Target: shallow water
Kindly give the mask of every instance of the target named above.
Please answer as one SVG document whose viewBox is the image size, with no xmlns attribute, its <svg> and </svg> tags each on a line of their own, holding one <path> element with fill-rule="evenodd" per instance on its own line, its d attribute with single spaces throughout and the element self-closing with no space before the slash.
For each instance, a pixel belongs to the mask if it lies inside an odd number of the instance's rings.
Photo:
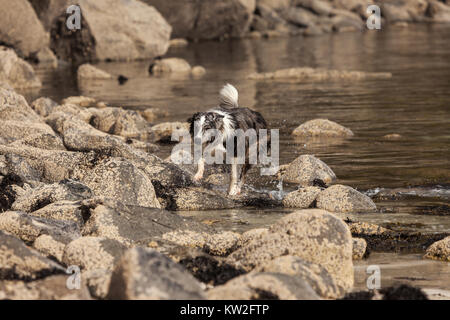
<svg viewBox="0 0 450 320">
<path fill-rule="evenodd" d="M 183 121 L 196 111 L 202 111 L 216 105 L 218 89 L 227 81 L 239 88 L 241 105 L 250 106 L 262 113 L 272 128 L 280 128 L 280 164 L 288 163 L 301 154 L 314 154 L 325 162 L 335 171 L 340 183 L 350 185 L 375 197 L 380 213 L 354 216 L 351 219 L 381 224 L 400 223 L 406 230 L 428 232 L 450 232 L 449 200 L 450 180 L 450 25 L 415 25 L 410 27 L 360 33 L 330 34 L 311 38 L 295 37 L 291 38 L 234 40 L 223 42 L 203 42 L 171 50 L 168 55 L 185 58 L 191 65 L 203 65 L 208 74 L 199 80 L 169 76 L 160 78 L 148 76 L 149 61 L 122 63 L 99 63 L 99 67 L 117 76 L 121 74 L 131 79 L 120 87 L 116 80 L 95 82 L 83 87 L 77 87 L 74 67 L 62 67 L 57 70 L 37 68 L 45 87 L 38 93 L 25 93 L 29 101 L 39 96 L 48 96 L 58 101 L 70 95 L 88 95 L 111 104 L 135 109 L 157 107 L 167 110 L 170 116 L 157 121 Z M 393 79 L 352 82 L 301 83 L 246 80 L 247 75 L 253 72 L 261 72 L 296 66 L 321 67 L 335 69 L 393 73 Z M 212 224 L 222 229 L 242 231 L 271 224 L 291 210 L 277 209 L 251 209 L 181 213 Z M 297 141 L 290 136 L 290 132 L 301 123 L 314 118 L 327 118 L 352 129 L 355 134 L 353 138 L 331 144 Z M 429 191 L 418 194 L 401 194 L 393 199 L 376 198 L 377 190 L 421 185 Z M 382 137 L 395 132 L 403 137 L 397 140 L 387 140 Z M 159 155 L 166 157 L 170 152 L 170 147 L 163 147 Z M 411 261 L 420 261 L 420 257 L 410 255 Z M 426 265 L 441 265 L 430 262 Z"/>
</svg>

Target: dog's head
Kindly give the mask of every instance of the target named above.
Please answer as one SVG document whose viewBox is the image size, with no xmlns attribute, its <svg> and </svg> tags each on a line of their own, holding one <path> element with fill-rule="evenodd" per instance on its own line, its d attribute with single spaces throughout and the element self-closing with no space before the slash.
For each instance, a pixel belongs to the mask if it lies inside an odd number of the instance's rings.
<svg viewBox="0 0 450 320">
<path fill-rule="evenodd" d="M 213 129 L 221 131 L 223 128 L 223 122 L 224 116 L 220 114 L 213 112 L 197 112 L 193 116 L 187 120 L 190 124 L 190 133 L 193 138 L 201 138 L 202 143 L 209 141 L 212 137 L 209 133 L 213 133 Z"/>
</svg>

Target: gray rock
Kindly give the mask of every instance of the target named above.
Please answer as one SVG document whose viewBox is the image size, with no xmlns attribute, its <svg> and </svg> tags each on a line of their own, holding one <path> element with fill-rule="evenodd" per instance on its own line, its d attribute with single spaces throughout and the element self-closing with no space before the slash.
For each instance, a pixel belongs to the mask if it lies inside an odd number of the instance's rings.
<svg viewBox="0 0 450 320">
<path fill-rule="evenodd" d="M 297 277 L 284 274 L 274 273 L 251 273 L 249 274 L 240 276 L 231 280 L 225 284 L 214 288 L 207 292 L 208 299 L 213 300 L 265 300 L 269 299 L 276 300 L 318 300 L 319 298 L 307 281 Z"/>
<path fill-rule="evenodd" d="M 0 47 L 0 82 L 4 82 L 11 87 L 21 89 L 32 89 L 39 88 L 43 85 L 36 75 L 32 66 L 27 62 L 17 56 L 14 50 L 1 46 Z"/>
<path fill-rule="evenodd" d="M 32 143 L 33 139 L 36 139 L 40 137 L 50 137 L 55 141 L 59 141 L 59 143 L 63 148 L 61 140 L 57 137 L 53 131 L 48 125 L 43 122 L 27 122 L 15 120 L 0 120 L 0 125 L 3 129 L 0 134 L 0 137 L 4 138 L 7 142 L 13 142 L 18 140 L 22 140 L 20 142 L 28 145 Z M 46 146 L 43 143 L 42 146 Z"/>
<path fill-rule="evenodd" d="M 52 203 L 65 200 L 70 201 L 77 201 L 92 197 L 93 195 L 90 189 L 85 185 L 77 181 L 71 180 L 64 180 L 60 182 L 52 184 L 42 184 L 35 188 L 26 189 L 17 194 L 15 201 L 12 206 L 12 210 L 28 212 L 36 211 Z"/>
<path fill-rule="evenodd" d="M 447 237 L 443 239 L 434 243 L 429 247 L 427 249 L 424 258 L 436 260 L 440 260 L 450 262 L 450 237 Z"/>
<path fill-rule="evenodd" d="M 293 208 L 303 208 L 303 209 L 311 207 L 311 206 L 321 191 L 321 189 L 317 187 L 304 187 L 289 193 L 283 198 L 282 202 L 284 207 Z"/>
<path fill-rule="evenodd" d="M 18 94 L 13 90 L 6 89 L 4 88 L 0 88 L 0 119 L 5 120 L 36 122 L 41 122 L 40 118 L 33 110 L 28 104 L 24 97 Z"/>
<path fill-rule="evenodd" d="M 4 13 L 0 22 L 0 42 L 10 45 L 17 49 L 23 56 L 28 57 L 33 53 L 36 53 L 43 48 L 48 47 L 49 43 L 49 36 L 46 32 L 29 2 L 25 0 L 10 1 L 4 0 L 0 0 L 0 5 Z"/>
<path fill-rule="evenodd" d="M 77 78 L 79 82 L 86 80 L 107 80 L 112 79 L 112 75 L 90 64 L 84 64 L 80 66 L 79 65 L 77 72 Z"/>
<path fill-rule="evenodd" d="M 324 267 L 333 278 L 341 294 L 353 287 L 352 239 L 349 229 L 341 219 L 323 210 L 310 209 L 308 210 L 301 210 L 286 216 L 270 227 L 268 231 L 231 254 L 227 259 L 229 263 L 245 270 L 250 270 L 281 256 L 290 255 L 299 257 L 307 261 Z"/>
<path fill-rule="evenodd" d="M 324 268 L 319 265 L 308 262 L 298 257 L 292 256 L 282 256 L 266 263 L 256 268 L 253 272 L 266 272 L 286 274 L 298 278 L 305 280 L 320 297 L 330 299 L 337 299 L 341 294 L 333 278 Z"/>
<path fill-rule="evenodd" d="M 392 77 L 392 74 L 385 72 L 371 73 L 359 71 L 345 71 L 339 70 L 317 69 L 306 67 L 299 67 L 295 68 L 283 69 L 274 72 L 258 73 L 249 74 L 248 79 L 257 80 L 294 80 L 297 82 L 308 82 L 315 81 L 313 82 L 330 81 L 353 81 L 375 79 L 388 79 Z"/>
<path fill-rule="evenodd" d="M 83 200 L 75 201 L 65 200 L 61 200 L 49 204 L 35 211 L 29 213 L 31 216 L 44 218 L 57 220 L 72 221 L 76 223 L 81 229 L 83 226 L 85 217 L 89 215 L 89 209 L 91 205 L 92 200 L 81 201 Z"/>
<path fill-rule="evenodd" d="M 353 260 L 359 260 L 363 259 L 366 252 L 367 244 L 366 240 L 362 238 L 353 238 L 353 248 L 352 252 Z"/>
<path fill-rule="evenodd" d="M 165 256 L 152 249 L 138 248 L 128 249 L 116 266 L 112 276 L 108 296 L 109 299 L 121 299 L 134 300 L 139 299 L 154 300 L 181 299 L 185 300 L 190 299 L 203 299 L 204 297 L 200 283 L 179 265 L 175 263 Z"/>
<path fill-rule="evenodd" d="M 78 226 L 74 223 L 67 221 L 55 220 L 32 217 L 23 212 L 7 211 L 0 214 L 0 229 L 16 236 L 24 241 L 31 242 L 35 241 L 41 235 L 46 234 L 54 236 L 61 239 L 66 242 L 76 239 L 80 237 L 80 232 Z"/>
<path fill-rule="evenodd" d="M 344 137 L 349 137 L 353 136 L 353 132 L 349 129 L 335 122 L 331 121 L 327 119 L 314 119 L 306 122 L 297 127 L 292 133 L 292 135 L 300 137 L 321 137 L 325 138 Z"/>
<path fill-rule="evenodd" d="M 191 39 L 214 39 L 227 36 L 241 37 L 247 30 L 251 21 L 254 5 L 253 1 L 245 0 L 215 0 L 196 2 L 188 0 L 180 0 L 176 2 L 157 0 L 145 0 L 143 1 L 153 6 L 166 18 L 168 22 L 173 28 L 173 37 L 179 37 Z"/>
<path fill-rule="evenodd" d="M 367 196 L 348 186 L 340 185 L 333 185 L 320 193 L 317 198 L 317 208 L 339 213 L 344 213 L 351 212 L 355 213 L 364 212 L 375 212 L 377 209 L 373 201 Z"/>
<path fill-rule="evenodd" d="M 314 180 L 319 179 L 323 181 L 324 183 L 329 184 L 333 183 L 336 179 L 336 176 L 332 170 L 322 161 L 311 155 L 301 155 L 289 164 L 284 172 L 281 172 L 281 176 L 284 182 L 295 183 L 300 184 L 304 186 L 309 186 L 313 184 Z"/>
<path fill-rule="evenodd" d="M 153 240 L 164 238 L 163 235 L 177 229 L 178 233 L 183 230 L 188 230 L 192 232 L 205 232 L 210 230 L 207 226 L 182 217 L 174 213 L 158 209 L 130 206 L 118 206 L 114 209 L 101 204 L 91 211 L 91 215 L 82 232 L 84 236 L 87 235 L 108 238 L 116 240 L 127 246 L 138 245 L 146 245 Z"/>
<path fill-rule="evenodd" d="M 225 196 L 225 195 L 214 191 L 203 188 L 197 187 L 192 187 L 190 188 L 180 188 L 175 191 L 170 203 L 169 208 L 173 210 L 199 210 L 222 209 L 236 208 L 242 205 Z"/>
<path fill-rule="evenodd" d="M 75 240 L 66 245 L 62 260 L 66 266 L 74 265 L 79 267 L 82 271 L 103 270 L 112 270 L 115 264 L 120 258 L 126 250 L 126 247 L 118 241 L 110 239 L 98 237 L 82 237 Z"/>
<path fill-rule="evenodd" d="M 35 250 L 29 248 L 20 240 L 0 230 L 0 280 L 22 280 L 27 281 L 39 279 L 54 274 L 64 273 L 66 271 L 61 266 L 40 254 Z"/>
<path fill-rule="evenodd" d="M 17 300 L 90 300 L 91 297 L 85 284 L 81 284 L 79 289 L 73 290 L 67 288 L 67 283 L 68 275 L 56 275 L 54 276 L 50 276 L 44 279 L 30 282 L 16 281 L 0 281 L 0 299 Z"/>
<path fill-rule="evenodd" d="M 67 16 L 64 11 L 54 18 L 51 29 L 52 37 L 52 48 L 61 59 L 68 60 L 84 61 L 89 60 L 130 60 L 154 58 L 165 54 L 169 46 L 171 27 L 156 9 L 140 1 L 99 0 L 93 3 L 89 0 L 80 0 L 78 3 L 82 9 L 82 26 L 80 35 L 74 35 L 66 28 L 65 23 Z M 51 3 L 48 9 L 43 11 L 54 12 L 52 7 L 60 6 L 56 3 Z M 78 40 L 77 46 L 72 43 Z"/>
</svg>

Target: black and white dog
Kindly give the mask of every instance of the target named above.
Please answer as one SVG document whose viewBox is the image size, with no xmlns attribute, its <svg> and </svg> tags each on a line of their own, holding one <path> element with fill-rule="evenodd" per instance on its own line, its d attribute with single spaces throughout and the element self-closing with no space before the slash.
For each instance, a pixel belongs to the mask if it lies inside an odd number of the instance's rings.
<svg viewBox="0 0 450 320">
<path fill-rule="evenodd" d="M 210 146 L 214 145 L 214 152 L 233 152 L 231 164 L 231 177 L 228 191 L 229 195 L 236 195 L 240 193 L 244 181 L 244 177 L 251 166 L 249 159 L 249 149 L 260 151 L 260 129 L 267 129 L 267 124 L 262 115 L 258 112 L 245 108 L 238 107 L 238 92 L 234 86 L 227 84 L 220 90 L 219 102 L 218 106 L 207 111 L 196 113 L 189 119 L 191 136 L 194 140 L 194 144 L 202 144 L 202 151 Z M 245 138 L 245 160 L 238 163 L 237 159 L 238 151 L 238 140 L 236 136 L 236 132 L 247 132 L 252 129 L 256 132 L 256 139 Z M 195 182 L 203 178 L 205 163 L 205 158 L 203 153 L 198 162 L 198 169 L 194 177 Z M 264 143 L 265 147 L 270 145 L 270 134 L 267 133 Z M 233 139 L 233 149 L 227 150 L 227 145 L 232 141 L 229 139 Z M 242 169 L 239 176 L 238 169 L 239 164 L 242 164 Z M 219 135 L 211 135 L 210 132 L 219 132 Z"/>
</svg>

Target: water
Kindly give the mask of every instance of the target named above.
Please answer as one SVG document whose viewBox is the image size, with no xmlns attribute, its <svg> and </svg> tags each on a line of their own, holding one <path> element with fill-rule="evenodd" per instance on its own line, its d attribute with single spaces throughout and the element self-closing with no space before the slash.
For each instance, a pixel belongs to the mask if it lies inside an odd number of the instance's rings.
<svg viewBox="0 0 450 320">
<path fill-rule="evenodd" d="M 116 106 L 138 109 L 157 107 L 168 110 L 169 116 L 158 121 L 185 121 L 194 111 L 202 111 L 216 105 L 218 90 L 228 81 L 239 89 L 241 106 L 250 106 L 262 113 L 271 127 L 280 129 L 280 164 L 288 163 L 301 154 L 314 154 L 328 164 L 338 176 L 338 181 L 374 196 L 380 212 L 376 214 L 353 216 L 352 219 L 380 224 L 400 223 L 406 230 L 428 232 L 450 232 L 449 203 L 450 163 L 450 25 L 415 25 L 410 27 L 358 33 L 333 34 L 307 38 L 297 37 L 292 38 L 233 40 L 225 42 L 203 42 L 171 50 L 168 55 L 185 58 L 191 65 L 203 65 L 208 74 L 199 80 L 169 76 L 160 78 L 148 76 L 149 60 L 126 63 L 99 63 L 99 67 L 117 76 L 121 73 L 131 79 L 122 87 L 114 80 L 91 84 L 87 87 L 77 87 L 74 67 L 64 67 L 57 70 L 37 69 L 45 85 L 40 92 L 26 92 L 26 97 L 31 100 L 39 96 L 48 96 L 58 101 L 70 95 L 88 95 Z M 393 73 L 393 79 L 353 82 L 298 83 L 246 80 L 247 74 L 298 66 L 320 67 L 334 69 Z M 222 229 L 241 231 L 269 225 L 293 210 L 249 209 L 181 213 L 213 224 Z M 293 139 L 290 133 L 299 124 L 314 118 L 327 118 L 352 129 L 355 134 L 354 138 L 329 144 L 318 141 L 301 141 Z M 394 198 L 377 197 L 378 191 L 411 186 L 425 188 L 427 192 L 401 192 Z M 391 253 L 373 258 L 394 261 L 421 261 L 421 257 L 416 255 L 401 256 Z M 382 136 L 392 133 L 401 134 L 401 139 L 387 140 Z M 426 271 L 434 266 L 439 274 L 440 262 L 428 261 Z M 170 147 L 164 147 L 159 154 L 165 158 L 170 154 Z M 450 289 L 450 283 L 444 283 L 444 289 Z"/>
</svg>

